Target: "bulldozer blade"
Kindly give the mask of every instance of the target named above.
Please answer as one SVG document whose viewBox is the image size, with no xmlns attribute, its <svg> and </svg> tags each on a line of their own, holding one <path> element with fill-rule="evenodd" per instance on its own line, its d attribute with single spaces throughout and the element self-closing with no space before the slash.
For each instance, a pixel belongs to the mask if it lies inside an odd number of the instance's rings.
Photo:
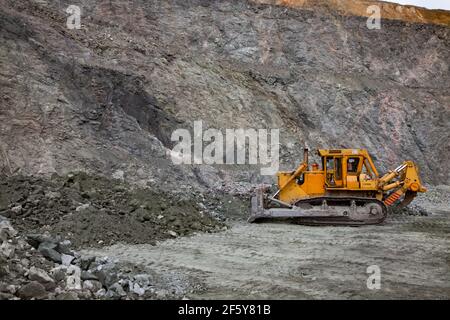
<svg viewBox="0 0 450 320">
<path fill-rule="evenodd" d="M 397 208 L 401 208 L 400 209 L 405 207 L 410 203 L 411 203 L 414 198 L 416 197 L 417 193 L 418 192 L 414 192 L 407 190 L 409 191 L 406 191 L 405 195 L 402 202 L 397 205 Z"/>
<path fill-rule="evenodd" d="M 257 189 L 254 196 L 251 199 L 251 213 L 249 219 L 248 217 L 248 222 L 253 222 L 260 216 L 264 214 L 264 194 L 262 189 Z"/>
</svg>

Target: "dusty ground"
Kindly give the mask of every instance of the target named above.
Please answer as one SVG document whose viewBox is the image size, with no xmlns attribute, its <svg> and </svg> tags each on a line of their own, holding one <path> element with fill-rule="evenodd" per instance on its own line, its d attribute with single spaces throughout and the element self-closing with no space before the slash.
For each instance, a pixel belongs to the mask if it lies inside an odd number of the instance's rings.
<svg viewBox="0 0 450 320">
<path fill-rule="evenodd" d="M 249 211 L 241 206 L 246 202 L 230 195 L 211 207 L 214 196 L 190 195 L 190 199 L 182 200 L 179 194 L 156 194 L 150 189 L 133 188 L 120 181 L 80 173 L 46 180 L 21 176 L 6 178 L 0 183 L 0 218 L 8 220 L 20 232 L 9 232 L 9 226 L 3 221 L 0 262 L 0 299 L 33 298 L 63 299 L 179 299 L 183 298 L 318 299 L 426 298 L 449 299 L 450 295 L 450 186 L 429 187 L 428 193 L 419 195 L 406 210 L 395 210 L 382 225 L 355 228 L 349 227 L 310 227 L 286 223 L 248 224 L 245 219 Z M 381 270 L 381 290 L 369 290 L 366 285 L 368 276 L 366 268 L 376 264 Z M 80 278 L 80 287 L 71 289 L 69 267 L 85 272 Z M 35 251 L 24 243 L 24 239 L 49 260 L 37 256 Z M 74 260 L 63 263 L 63 253 Z M 91 257 L 95 257 L 95 263 L 83 264 Z M 69 249 L 70 242 L 80 251 L 76 252 Z M 51 240 L 48 236 L 60 236 L 59 240 Z M 53 254 L 44 248 L 56 248 Z M 47 236 L 30 236 L 30 232 Z M 30 240 L 37 239 L 39 243 L 34 245 Z M 212 218 L 214 212 L 220 215 Z"/>
<path fill-rule="evenodd" d="M 392 215 L 383 225 L 356 228 L 348 227 L 310 227 L 280 223 L 249 224 L 237 221 L 228 231 L 211 234 L 201 234 L 164 241 L 155 246 L 147 245 L 126 245 L 120 244 L 89 252 L 109 256 L 145 266 L 161 272 L 177 272 L 197 278 L 206 290 L 191 294 L 188 298 L 240 298 L 311 299 L 384 298 L 391 299 L 406 298 L 410 299 L 425 298 L 450 299 L 450 212 L 439 211 L 429 217 Z M 375 264 L 381 268 L 381 290 L 368 290 L 366 286 L 367 277 L 366 268 Z"/>
</svg>

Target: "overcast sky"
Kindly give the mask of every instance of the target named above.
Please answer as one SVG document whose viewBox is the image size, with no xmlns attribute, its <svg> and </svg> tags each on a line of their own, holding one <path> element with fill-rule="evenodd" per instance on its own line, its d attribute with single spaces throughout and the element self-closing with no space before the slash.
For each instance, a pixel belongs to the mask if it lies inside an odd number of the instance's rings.
<svg viewBox="0 0 450 320">
<path fill-rule="evenodd" d="M 414 5 L 422 7 L 424 7 L 432 9 L 443 9 L 450 10 L 450 0 L 391 0 L 383 0 L 385 1 L 398 3 L 403 4 Z"/>
</svg>

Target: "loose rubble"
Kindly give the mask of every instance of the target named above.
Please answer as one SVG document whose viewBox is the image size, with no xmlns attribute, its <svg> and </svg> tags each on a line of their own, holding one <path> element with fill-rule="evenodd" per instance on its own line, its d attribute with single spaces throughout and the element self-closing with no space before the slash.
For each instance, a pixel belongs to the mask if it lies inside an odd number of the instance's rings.
<svg viewBox="0 0 450 320">
<path fill-rule="evenodd" d="M 134 188 L 121 181 L 82 173 L 76 173 L 63 176 L 54 176 L 50 179 L 18 176 L 2 178 L 0 184 L 0 214 L 10 219 L 20 232 L 41 234 L 46 232 L 70 240 L 75 247 L 98 246 L 113 244 L 119 241 L 131 243 L 152 243 L 156 241 L 189 234 L 200 231 L 212 232 L 223 228 L 223 215 L 209 207 L 218 205 L 212 200 L 208 201 L 203 195 L 193 194 L 158 192 L 149 188 Z M 40 247 L 34 247 L 51 261 L 67 264 L 68 253 L 63 243 L 61 248 L 55 248 L 53 243 L 39 239 L 32 239 L 33 244 L 40 242 Z"/>
<path fill-rule="evenodd" d="M 71 245 L 68 241 L 46 235 L 30 235 L 26 237 L 21 236 L 12 226 L 9 220 L 0 215 L 0 237 L 1 241 L 0 262 L 0 300 L 7 299 L 15 300 L 22 299 L 76 300 L 81 299 L 156 299 L 181 298 L 192 289 L 192 285 L 187 281 L 180 281 L 175 286 L 154 274 L 146 273 L 138 266 L 121 264 L 107 257 L 83 256 L 71 249 Z M 64 259 L 54 259 L 58 255 Z M 171 287 L 171 291 L 166 289 Z"/>
<path fill-rule="evenodd" d="M 197 281 L 177 275 L 158 274 L 142 266 L 120 263 L 106 257 L 81 255 L 77 250 L 110 245 L 119 242 L 136 244 L 141 243 L 154 244 L 158 241 L 201 232 L 216 232 L 227 228 L 223 221 L 231 218 L 245 218 L 248 195 L 235 196 L 213 193 L 207 195 L 198 193 L 160 193 L 148 188 L 135 188 L 118 179 L 110 179 L 80 172 L 61 176 L 54 175 L 50 178 L 17 176 L 1 177 L 0 188 L 0 299 L 56 299 L 60 300 L 89 299 L 156 299 L 183 298 L 190 292 L 203 290 Z M 243 215 L 237 217 L 235 211 Z"/>
</svg>

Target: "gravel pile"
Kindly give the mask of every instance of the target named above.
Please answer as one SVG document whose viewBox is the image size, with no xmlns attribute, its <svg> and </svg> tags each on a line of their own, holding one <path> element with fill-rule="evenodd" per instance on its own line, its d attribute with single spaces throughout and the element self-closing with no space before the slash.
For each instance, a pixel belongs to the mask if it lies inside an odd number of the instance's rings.
<svg viewBox="0 0 450 320">
<path fill-rule="evenodd" d="M 136 189 L 120 181 L 81 173 L 61 177 L 55 175 L 50 181 L 38 178 L 17 176 L 2 179 L 0 183 L 0 214 L 10 219 L 15 228 L 26 233 L 42 233 L 47 232 L 55 236 L 60 236 L 71 241 L 76 247 L 101 246 L 118 242 L 137 243 L 154 243 L 158 240 L 199 232 L 211 232 L 222 229 L 224 225 L 219 221 L 220 214 L 216 212 L 212 214 L 208 206 L 213 206 L 214 202 L 198 196 L 170 193 L 164 193 L 149 189 Z"/>
<path fill-rule="evenodd" d="M 187 279 L 169 275 L 157 275 L 132 264 L 121 264 L 107 257 L 83 256 L 71 249 L 71 241 L 53 238 L 48 235 L 30 235 L 26 237 L 20 235 L 12 226 L 9 220 L 0 216 L 0 300 L 7 299 L 49 299 L 53 300 L 104 299 L 180 299 L 190 292 L 201 289 L 198 285 L 194 285 Z"/>
</svg>

